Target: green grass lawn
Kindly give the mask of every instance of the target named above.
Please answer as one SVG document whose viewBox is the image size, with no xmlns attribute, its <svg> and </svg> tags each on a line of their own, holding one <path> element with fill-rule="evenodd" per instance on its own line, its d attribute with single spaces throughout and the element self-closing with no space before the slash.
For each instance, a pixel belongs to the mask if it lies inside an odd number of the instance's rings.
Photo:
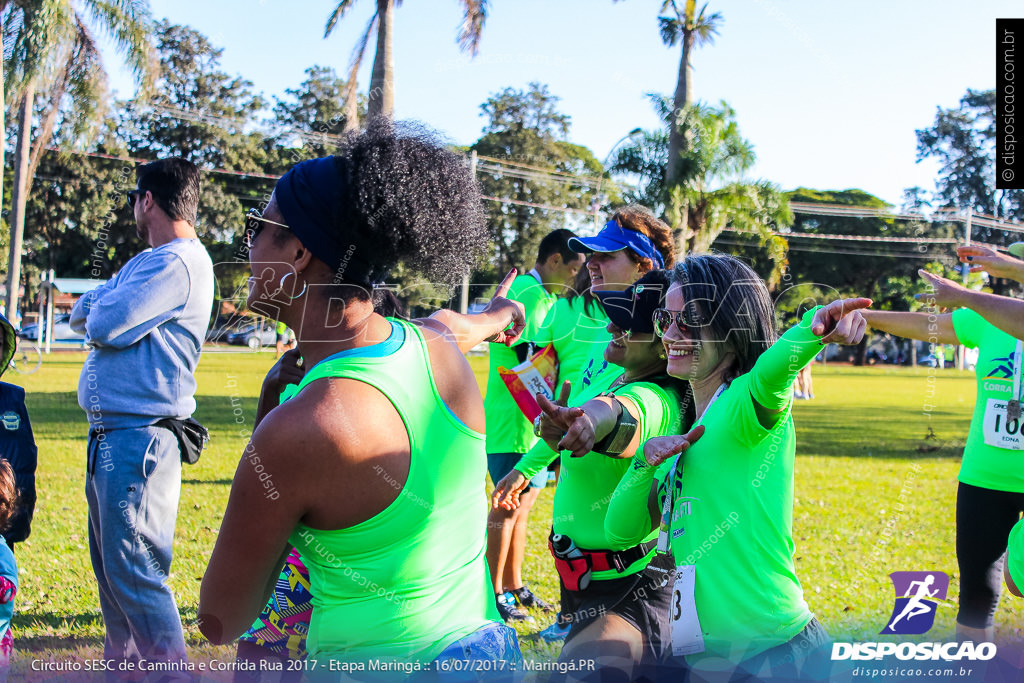
<svg viewBox="0 0 1024 683">
<path fill-rule="evenodd" d="M 954 547 L 954 509 L 957 471 L 974 401 L 974 378 L 969 372 L 937 371 L 937 380 L 929 383 L 927 369 L 815 367 L 816 401 L 798 401 L 794 409 L 798 435 L 794 529 L 797 570 L 812 610 L 836 639 L 875 640 L 892 608 L 893 591 L 887 575 L 896 570 L 940 570 L 952 576 L 950 604 L 941 607 L 930 640 L 952 633 L 958 581 Z M 17 652 L 16 673 L 32 658 L 95 657 L 101 650 L 103 627 L 88 552 L 84 482 L 86 420 L 75 399 L 84 353 L 53 353 L 35 375 L 3 377 L 28 388 L 30 414 L 39 449 L 38 500 L 31 539 L 17 549 L 22 584 L 17 599 L 14 626 Z M 232 650 L 207 646 L 194 625 L 200 580 L 216 536 L 234 469 L 245 442 L 238 430 L 251 428 L 260 382 L 273 361 L 271 353 L 206 353 L 199 366 L 197 418 L 211 429 L 212 440 L 198 465 L 184 469 L 171 584 L 178 599 L 189 644 L 197 656 L 224 656 Z M 553 489 L 544 490 L 533 513 L 525 575 L 541 597 L 557 598 L 557 579 L 546 548 Z M 1020 603 L 1007 597 L 1000 606 L 996 621 L 1002 635 L 1021 636 Z M 535 656 L 556 651 L 524 637 L 524 649 Z M 550 623 L 547 616 L 536 613 L 537 625 L 519 630 L 525 636 Z M 486 371 L 486 358 L 470 359 L 481 381 Z"/>
</svg>

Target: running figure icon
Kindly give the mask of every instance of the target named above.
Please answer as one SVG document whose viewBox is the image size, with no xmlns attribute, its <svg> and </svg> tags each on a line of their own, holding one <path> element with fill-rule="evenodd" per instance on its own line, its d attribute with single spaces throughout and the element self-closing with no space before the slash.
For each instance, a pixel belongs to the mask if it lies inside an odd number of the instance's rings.
<svg viewBox="0 0 1024 683">
<path fill-rule="evenodd" d="M 885 634 L 921 634 L 927 632 L 934 623 L 937 603 L 945 600 L 948 589 L 949 579 L 945 573 L 934 572 L 895 572 L 891 575 L 894 585 L 896 597 L 893 611 L 889 623 L 881 632 Z"/>
<path fill-rule="evenodd" d="M 904 597 L 910 598 L 903 610 L 888 626 L 889 630 L 895 631 L 894 626 L 902 617 L 907 616 L 908 620 L 916 616 L 930 612 L 933 608 L 928 604 L 923 603 L 921 599 L 934 597 L 939 592 L 938 589 L 931 591 L 927 588 L 934 584 L 934 575 L 929 574 L 924 581 L 915 581 L 911 583 Z M 911 593 L 916 585 L 918 587 L 915 595 L 911 596 Z"/>
</svg>

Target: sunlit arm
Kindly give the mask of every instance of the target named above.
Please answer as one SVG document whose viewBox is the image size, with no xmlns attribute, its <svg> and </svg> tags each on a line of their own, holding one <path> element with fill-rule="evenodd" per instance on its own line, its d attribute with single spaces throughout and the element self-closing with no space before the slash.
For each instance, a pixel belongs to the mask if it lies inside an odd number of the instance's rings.
<svg viewBox="0 0 1024 683">
<path fill-rule="evenodd" d="M 952 321 L 952 313 L 932 315 L 922 312 L 906 312 L 866 310 L 861 312 L 871 328 L 901 337 L 942 344 L 959 344 L 960 342 L 955 333 Z"/>
</svg>

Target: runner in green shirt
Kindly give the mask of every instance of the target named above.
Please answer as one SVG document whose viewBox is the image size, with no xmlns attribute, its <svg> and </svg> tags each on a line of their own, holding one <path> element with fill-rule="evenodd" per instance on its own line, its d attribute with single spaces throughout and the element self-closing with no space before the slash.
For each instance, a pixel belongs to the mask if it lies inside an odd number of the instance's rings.
<svg viewBox="0 0 1024 683">
<path fill-rule="evenodd" d="M 541 332 L 544 340 L 554 344 L 560 360 L 559 383 L 571 381 L 570 404 L 579 405 L 578 398 L 584 394 L 589 398 L 597 395 L 616 379 L 621 370 L 615 366 L 610 366 L 603 353 L 611 336 L 606 327 L 608 320 L 599 301 L 593 299 L 602 291 L 622 291 L 651 269 L 673 265 L 674 253 L 671 229 L 643 206 L 631 205 L 616 210 L 598 235 L 573 241 L 572 248 L 589 252 L 586 271 L 578 275 L 574 293 L 553 308 Z M 531 471 L 543 476 L 545 468 L 558 458 L 558 454 L 541 440 L 524 457 Z M 569 632 L 569 625 L 560 612 L 554 623 L 540 632 L 540 638 L 549 642 L 563 640 Z"/>
<path fill-rule="evenodd" d="M 484 405 L 487 419 L 486 446 L 489 472 L 492 482 L 500 481 L 537 441 L 530 422 L 523 414 L 498 372 L 498 367 L 513 368 L 546 344 L 537 343 L 543 336 L 544 321 L 559 295 L 565 293 L 583 264 L 583 255 L 566 246 L 575 234 L 565 229 L 557 229 L 545 236 L 540 243 L 536 262 L 533 269 L 515 279 L 509 292 L 509 299 L 522 303 L 525 309 L 526 323 L 520 343 L 510 348 L 500 344 L 490 343 L 489 371 Z M 487 556 L 497 607 L 506 623 L 531 619 L 517 605 L 553 611 L 553 606 L 535 595 L 525 585 L 521 573 L 525 550 L 529 511 L 546 482 L 546 471 L 537 476 L 530 489 L 523 497 L 523 505 L 517 510 L 493 509 L 489 512 Z"/>
<path fill-rule="evenodd" d="M 956 513 L 956 551 L 960 576 L 959 609 L 957 617 L 958 638 L 990 643 L 994 636 L 994 616 L 1001 592 L 1000 569 L 1011 529 L 1024 511 L 1024 465 L 1019 453 L 1024 449 L 1019 413 L 1014 417 L 1011 406 L 1013 399 L 1020 401 L 1023 342 L 1000 329 L 972 309 L 961 308 L 951 313 L 934 315 L 923 312 L 870 311 L 864 314 L 872 328 L 905 337 L 943 344 L 959 344 L 980 350 L 976 364 L 977 396 L 958 478 Z M 934 291 L 916 296 L 932 304 L 944 306 L 971 305 L 1006 327 L 1006 322 L 991 304 L 991 295 L 978 296 L 951 282 L 920 271 Z M 1024 270 L 1012 257 L 996 254 L 983 247 L 959 247 L 960 257 L 1003 277 L 1024 278 Z"/>
<path fill-rule="evenodd" d="M 802 322 L 776 341 L 773 304 L 764 284 L 743 262 L 726 255 L 691 255 L 675 269 L 665 308 L 657 312 L 654 323 L 664 340 L 670 376 L 690 379 L 699 425 L 686 436 L 664 436 L 649 440 L 614 493 L 606 520 L 608 537 L 623 544 L 647 537 L 662 519 L 658 545 L 662 552 L 672 551 L 677 566 L 670 611 L 673 655 L 697 670 L 738 669 L 737 675 L 757 675 L 766 660 L 780 679 L 795 677 L 806 655 L 825 646 L 828 636 L 809 610 L 793 565 L 792 517 L 795 434 L 791 414 L 792 386 L 797 373 L 821 350 L 820 342 L 858 343 L 866 326 L 858 310 L 870 304 L 868 299 L 841 300 L 806 313 Z"/>
<path fill-rule="evenodd" d="M 537 428 L 551 448 L 563 453 L 559 484 L 555 494 L 551 546 L 561 585 L 562 614 L 571 625 L 560 660 L 566 662 L 597 659 L 602 667 L 616 667 L 635 677 L 637 663 L 655 664 L 665 648 L 669 591 L 664 579 L 672 566 L 661 562 L 651 567 L 654 535 L 619 544 L 605 534 L 605 519 L 611 494 L 629 466 L 629 458 L 643 440 L 662 433 L 678 433 L 682 428 L 681 408 L 687 384 L 665 375 L 665 353 L 653 332 L 652 312 L 662 305 L 669 281 L 666 269 L 650 271 L 626 292 L 598 292 L 609 316 L 611 337 L 604 355 L 615 370 L 611 384 L 600 377 L 578 395 L 576 407 L 566 408 L 538 398 L 544 411 Z M 545 465 L 546 457 L 531 461 L 527 456 L 496 489 L 493 504 L 511 507 L 530 474 Z M 562 400 L 569 395 L 564 386 Z"/>
</svg>

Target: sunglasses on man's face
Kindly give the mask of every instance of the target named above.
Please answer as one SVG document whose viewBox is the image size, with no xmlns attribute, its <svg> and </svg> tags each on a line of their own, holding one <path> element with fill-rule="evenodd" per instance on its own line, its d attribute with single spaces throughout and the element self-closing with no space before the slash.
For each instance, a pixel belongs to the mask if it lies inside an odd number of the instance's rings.
<svg viewBox="0 0 1024 683">
<path fill-rule="evenodd" d="M 252 249 L 253 245 L 257 236 L 263 229 L 267 223 L 277 226 L 286 230 L 290 230 L 288 225 L 264 218 L 260 212 L 256 209 L 252 209 L 246 213 L 246 228 L 243 237 L 243 241 L 247 249 Z"/>
<path fill-rule="evenodd" d="M 130 208 L 134 208 L 138 198 L 145 192 L 137 188 L 126 192 L 127 201 Z"/>
<path fill-rule="evenodd" d="M 663 337 L 674 322 L 678 329 L 684 334 L 691 337 L 699 336 L 699 330 L 703 325 L 702 321 L 691 319 L 687 311 L 683 310 L 679 311 L 673 311 L 663 308 L 655 309 L 653 316 L 653 322 L 656 334 L 660 337 Z"/>
</svg>

